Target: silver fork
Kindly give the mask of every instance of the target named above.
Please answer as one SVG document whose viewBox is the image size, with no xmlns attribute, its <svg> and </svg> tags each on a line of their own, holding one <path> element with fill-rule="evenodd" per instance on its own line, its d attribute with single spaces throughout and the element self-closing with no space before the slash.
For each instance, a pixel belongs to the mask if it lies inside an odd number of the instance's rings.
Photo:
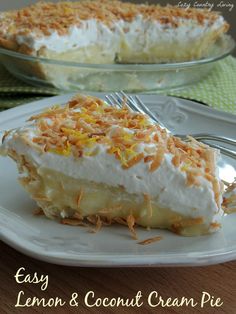
<svg viewBox="0 0 236 314">
<path fill-rule="evenodd" d="M 166 129 L 168 133 L 170 133 L 175 136 L 180 138 L 184 141 L 189 141 L 189 135 L 197 140 L 209 145 L 210 146 L 218 149 L 224 154 L 232 158 L 236 159 L 236 151 L 231 150 L 218 144 L 210 143 L 207 141 L 215 141 L 225 143 L 236 147 L 236 140 L 227 137 L 210 134 L 206 133 L 190 134 L 174 134 L 159 120 L 155 114 L 150 111 L 150 110 L 137 95 L 133 96 L 127 95 L 122 91 L 111 94 L 105 95 L 106 99 L 110 105 L 115 106 L 121 108 L 125 98 L 126 105 L 133 111 L 139 112 L 148 115 L 154 122 L 159 124 L 161 127 Z"/>
</svg>

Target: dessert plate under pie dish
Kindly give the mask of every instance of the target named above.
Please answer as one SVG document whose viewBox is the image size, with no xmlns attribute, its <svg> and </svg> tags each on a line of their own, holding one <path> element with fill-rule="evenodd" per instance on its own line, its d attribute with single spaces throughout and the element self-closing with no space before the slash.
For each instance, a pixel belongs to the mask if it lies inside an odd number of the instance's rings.
<svg viewBox="0 0 236 314">
<path fill-rule="evenodd" d="M 137 228 L 138 241 L 133 240 L 127 227 L 113 225 L 108 227 L 104 227 L 96 234 L 89 233 L 87 228 L 61 225 L 42 216 L 36 217 L 32 214 L 37 204 L 30 200 L 17 181 L 17 172 L 12 160 L 0 157 L 0 164 L 0 219 L 1 239 L 25 254 L 50 262 L 67 265 L 82 266 L 141 266 L 149 265 L 158 266 L 171 265 L 175 266 L 186 265 L 205 265 L 232 260 L 236 257 L 235 227 L 236 217 L 235 213 L 224 217 L 222 229 L 218 232 L 212 235 L 187 238 L 173 234 L 167 231 L 155 229 L 148 231 L 143 228 Z M 236 120 L 235 116 L 220 112 L 186 100 L 180 100 L 162 96 L 150 95 L 141 97 L 144 101 L 153 111 L 158 113 L 163 122 L 176 133 L 195 133 L 200 131 L 209 133 L 213 132 L 235 138 L 234 127 Z M 1 130 L 13 128 L 23 125 L 26 119 L 39 112 L 44 108 L 57 104 L 63 104 L 70 99 L 72 95 L 66 95 L 47 99 L 7 111 L 0 114 Z M 221 178 L 231 183 L 236 175 L 236 162 L 224 157 L 219 165 Z M 140 245 L 136 242 L 161 235 L 162 240 L 145 246 Z M 94 95 L 103 98 L 101 94 Z"/>
<path fill-rule="evenodd" d="M 183 62 L 172 63 L 140 64 L 88 64 L 69 61 L 64 61 L 46 58 L 40 58 L 1 48 L 0 49 L 0 60 L 9 72 L 18 78 L 32 85 L 53 87 L 62 91 L 73 91 L 84 90 L 98 92 L 105 92 L 119 90 L 123 90 L 128 92 L 149 91 L 161 91 L 182 88 L 188 85 L 196 82 L 208 75 L 218 61 L 226 57 L 231 54 L 235 47 L 235 41 L 228 35 L 224 35 L 213 45 L 207 55 L 202 59 Z M 48 75 L 44 75 L 47 71 Z"/>
</svg>

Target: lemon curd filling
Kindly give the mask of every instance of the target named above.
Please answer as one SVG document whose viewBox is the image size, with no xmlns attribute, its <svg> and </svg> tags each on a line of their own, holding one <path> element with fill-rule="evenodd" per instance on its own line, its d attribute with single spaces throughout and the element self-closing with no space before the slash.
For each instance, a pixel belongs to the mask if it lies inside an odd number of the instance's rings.
<svg viewBox="0 0 236 314">
<path fill-rule="evenodd" d="M 134 238 L 136 236 L 135 225 L 151 228 L 164 228 L 183 235 L 197 235 L 212 232 L 219 229 L 223 211 L 221 207 L 222 199 L 222 184 L 218 177 L 217 162 L 219 155 L 218 151 L 193 139 L 188 143 L 183 142 L 178 138 L 172 136 L 159 126 L 152 123 L 147 116 L 129 111 L 125 104 L 121 109 L 109 106 L 100 99 L 87 96 L 77 95 L 64 106 L 55 106 L 31 118 L 26 126 L 5 134 L 1 148 L 1 152 L 8 155 L 16 161 L 20 172 L 19 180 L 48 218 L 60 219 L 62 223 L 73 225 L 80 225 L 89 222 L 95 224 L 97 229 L 104 225 L 115 223 L 127 224 Z"/>
</svg>

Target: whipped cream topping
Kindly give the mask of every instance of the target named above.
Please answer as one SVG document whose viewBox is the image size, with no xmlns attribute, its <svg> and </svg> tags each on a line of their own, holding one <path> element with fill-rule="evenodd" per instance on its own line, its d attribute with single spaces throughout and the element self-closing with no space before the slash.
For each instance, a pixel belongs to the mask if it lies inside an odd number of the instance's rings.
<svg viewBox="0 0 236 314">
<path fill-rule="evenodd" d="M 10 150 L 14 150 L 18 155 L 22 155 L 38 169 L 51 169 L 76 179 L 83 179 L 116 187 L 123 186 L 127 192 L 137 195 L 137 199 L 142 198 L 145 193 L 149 194 L 153 201 L 157 200 L 161 207 L 170 209 L 183 215 L 195 218 L 201 216 L 206 224 L 213 222 L 220 222 L 223 213 L 222 209 L 217 207 L 211 182 L 210 182 L 203 177 L 199 177 L 200 183 L 199 187 L 194 185 L 190 186 L 186 186 L 186 174 L 177 167 L 174 166 L 171 161 L 173 155 L 168 153 L 164 154 L 164 159 L 156 171 L 152 172 L 148 171 L 148 163 L 140 162 L 127 169 L 122 169 L 120 162 L 112 155 L 107 153 L 107 146 L 99 144 L 93 149 L 98 149 L 96 156 L 85 156 L 82 158 L 76 158 L 72 155 L 68 156 L 64 156 L 49 152 L 42 152 L 35 148 L 32 142 L 33 137 L 37 136 L 37 131 L 33 125 L 11 132 L 5 139 L 3 144 L 0 148 L 0 152 L 6 154 Z M 141 144 L 138 151 L 143 151 L 147 144 Z M 27 135 L 27 142 L 24 140 Z M 219 201 L 222 202 L 221 196 Z"/>
<path fill-rule="evenodd" d="M 195 20 L 182 18 L 176 19 L 177 27 L 174 27 L 170 24 L 163 24 L 158 21 L 150 19 L 146 19 L 141 15 L 137 15 L 130 23 L 123 20 L 115 21 L 111 27 L 95 19 L 83 20 L 79 20 L 79 26 L 71 26 L 67 35 L 59 35 L 56 30 L 49 30 L 50 35 L 37 34 L 33 32 L 25 35 L 17 35 L 16 40 L 18 44 L 24 44 L 37 51 L 44 46 L 49 50 L 59 53 L 75 49 L 88 47 L 92 45 L 97 45 L 102 46 L 104 51 L 109 51 L 114 55 L 119 54 L 124 46 L 128 47 L 134 51 L 139 52 L 143 52 L 147 51 L 161 42 L 179 42 L 183 43 L 196 40 L 209 33 L 222 27 L 225 23 L 224 18 L 220 15 L 213 23 L 206 19 L 201 25 Z"/>
</svg>

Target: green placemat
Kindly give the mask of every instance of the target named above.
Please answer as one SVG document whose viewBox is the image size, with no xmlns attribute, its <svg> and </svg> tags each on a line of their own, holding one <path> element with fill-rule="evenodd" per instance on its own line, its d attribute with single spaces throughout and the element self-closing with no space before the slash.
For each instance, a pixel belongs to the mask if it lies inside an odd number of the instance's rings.
<svg viewBox="0 0 236 314">
<path fill-rule="evenodd" d="M 24 104 L 34 101 L 42 99 L 42 96 L 32 95 L 25 96 L 24 94 L 22 95 L 6 95 L 0 94 L 0 111 L 2 111 L 8 109 Z"/>
<path fill-rule="evenodd" d="M 5 94 L 9 95 L 18 94 L 24 94 L 51 95 L 56 95 L 57 91 L 53 88 L 42 87 L 38 87 L 32 86 L 18 79 L 12 75 L 5 69 L 3 65 L 0 64 L 0 100 Z"/>
<path fill-rule="evenodd" d="M 217 62 L 213 70 L 206 78 L 199 82 L 186 88 L 167 93 L 170 95 L 179 97 L 198 101 L 217 109 L 233 113 L 236 113 L 236 59 L 230 56 L 218 62 Z M 31 86 L 26 83 L 19 80 L 6 71 L 4 67 L 0 65 L 0 110 L 2 110 L 40 99 L 41 98 L 55 95 L 59 92 L 52 88 L 37 87 Z"/>
<path fill-rule="evenodd" d="M 202 102 L 214 108 L 232 113 L 236 113 L 236 59 L 230 56 L 223 60 L 219 61 L 215 66 L 212 72 L 204 79 L 196 84 L 192 85 L 188 88 L 181 90 L 168 93 L 170 95 L 190 99 Z"/>
</svg>

